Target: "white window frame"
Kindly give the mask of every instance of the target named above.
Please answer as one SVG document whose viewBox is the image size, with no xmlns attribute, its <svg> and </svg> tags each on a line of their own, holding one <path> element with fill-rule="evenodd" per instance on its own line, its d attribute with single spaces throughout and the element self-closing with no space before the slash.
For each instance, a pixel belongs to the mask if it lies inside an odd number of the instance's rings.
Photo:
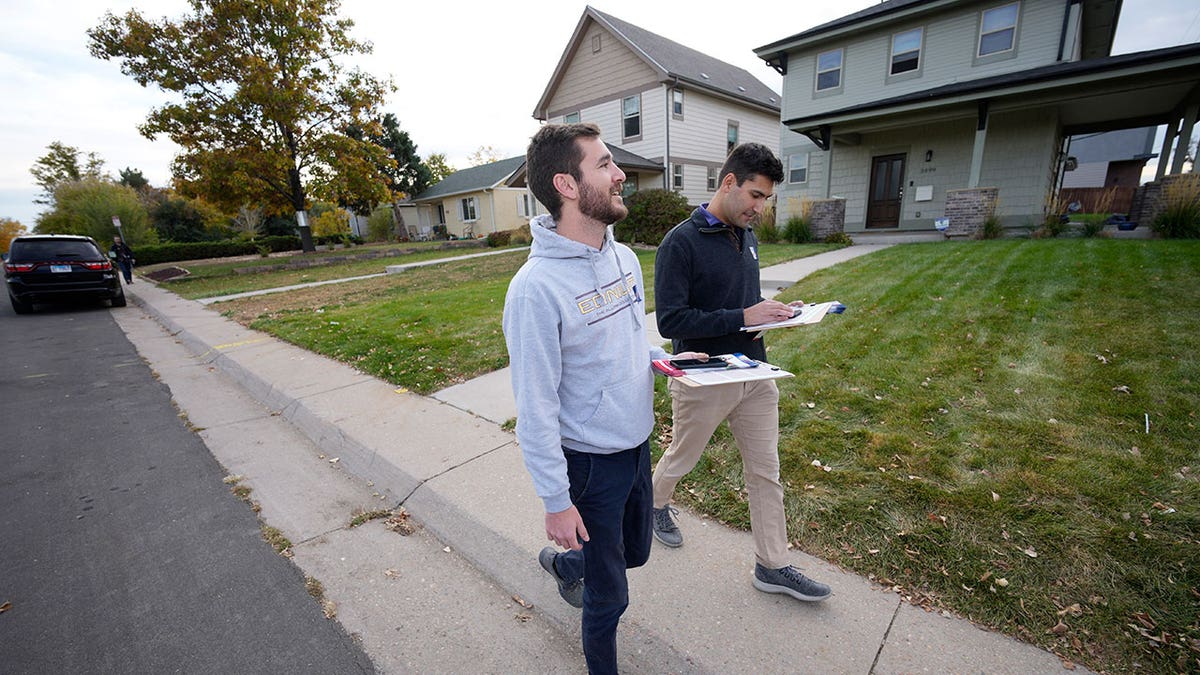
<svg viewBox="0 0 1200 675">
<path fill-rule="evenodd" d="M 475 222 L 478 220 L 477 213 L 477 201 L 475 197 L 466 197 L 460 199 L 460 215 L 463 222 Z"/>
<path fill-rule="evenodd" d="M 671 91 L 672 101 L 671 110 L 674 117 L 678 119 L 682 119 L 684 114 L 684 90 L 677 88 L 673 88 Z"/>
<path fill-rule="evenodd" d="M 738 122 L 730 119 L 727 123 L 727 136 L 726 143 L 727 147 L 726 152 L 727 156 L 739 143 L 739 137 L 740 131 Z"/>
<path fill-rule="evenodd" d="M 789 184 L 799 184 L 807 182 L 807 174 L 809 162 L 809 153 L 806 152 L 802 153 L 788 154 L 788 168 L 787 179 Z M 802 177 L 797 180 L 794 173 L 798 171 L 803 171 Z M 802 160 L 802 166 L 799 165 Z"/>
<path fill-rule="evenodd" d="M 818 92 L 832 91 L 841 89 L 843 80 L 844 48 L 839 48 L 819 53 L 816 58 L 816 74 L 814 84 L 814 90 Z M 836 68 L 832 67 L 821 69 L 821 63 L 822 57 L 834 53 L 838 53 L 838 59 Z M 821 75 L 832 72 L 837 72 L 837 84 L 824 87 L 820 87 L 821 81 Z"/>
<path fill-rule="evenodd" d="M 980 26 L 977 45 L 976 57 L 980 58 L 1013 52 L 1016 47 L 1017 30 L 1020 16 L 1020 1 L 996 6 L 982 11 L 980 15 Z M 1008 48 L 983 53 L 983 43 L 986 36 L 992 35 L 1010 30 L 1011 34 Z M 988 14 L 1013 8 L 1013 16 L 1011 25 L 1007 25 L 991 30 L 985 31 L 985 26 Z"/>
<path fill-rule="evenodd" d="M 576 111 L 574 112 L 565 114 L 563 117 L 563 124 L 575 124 L 581 122 L 581 111 Z"/>
<path fill-rule="evenodd" d="M 922 64 L 924 36 L 924 27 L 923 26 L 892 34 L 891 40 L 890 55 L 888 69 L 888 77 L 897 76 L 920 72 Z M 911 34 L 912 33 L 919 33 L 918 46 L 914 49 L 910 49 L 900 52 L 895 52 L 896 46 L 897 38 Z M 897 55 L 907 55 L 916 52 L 916 65 L 910 69 L 898 72 L 895 71 L 896 59 Z"/>
<path fill-rule="evenodd" d="M 622 138 L 625 140 L 638 139 L 642 136 L 641 112 L 641 98 L 640 93 L 632 96 L 626 97 L 621 100 L 622 130 Z M 627 134 L 629 121 L 636 118 L 637 128 L 636 133 L 631 134 Z M 632 102 L 636 104 L 636 110 L 632 112 L 629 111 L 627 103 Z"/>
<path fill-rule="evenodd" d="M 681 164 L 672 164 L 672 188 L 676 190 L 682 190 L 684 183 L 684 166 Z"/>
<path fill-rule="evenodd" d="M 518 197 L 517 204 L 518 216 L 525 218 L 531 218 L 537 215 L 537 202 L 533 195 L 529 192 L 525 192 Z"/>
<path fill-rule="evenodd" d="M 708 191 L 716 191 L 718 184 L 718 178 L 719 168 L 711 166 L 707 167 L 706 176 L 706 187 Z"/>
</svg>

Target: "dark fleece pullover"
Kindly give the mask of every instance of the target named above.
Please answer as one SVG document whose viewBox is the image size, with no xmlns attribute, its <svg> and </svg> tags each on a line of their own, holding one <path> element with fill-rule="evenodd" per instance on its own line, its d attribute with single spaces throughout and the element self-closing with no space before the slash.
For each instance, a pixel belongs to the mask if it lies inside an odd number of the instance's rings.
<svg viewBox="0 0 1200 675">
<path fill-rule="evenodd" d="M 759 361 L 766 361 L 765 347 L 761 339 L 755 340 L 752 333 L 739 331 L 744 324 L 743 309 L 762 301 L 758 259 L 758 243 L 752 229 L 743 229 L 721 223 L 710 224 L 702 207 L 693 211 L 692 216 L 669 231 L 658 248 L 655 263 L 655 299 L 657 324 L 660 335 L 672 339 L 674 352 L 699 351 L 714 355 L 739 352 Z"/>
</svg>

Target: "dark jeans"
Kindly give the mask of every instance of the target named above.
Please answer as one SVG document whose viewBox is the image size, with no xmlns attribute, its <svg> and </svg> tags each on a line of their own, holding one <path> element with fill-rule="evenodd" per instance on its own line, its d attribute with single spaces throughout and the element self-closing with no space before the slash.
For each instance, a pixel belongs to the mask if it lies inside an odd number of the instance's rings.
<svg viewBox="0 0 1200 675">
<path fill-rule="evenodd" d="M 564 448 L 568 469 L 571 499 L 579 512 L 590 537 L 581 551 L 568 551 L 557 556 L 556 566 L 560 575 L 569 581 L 583 577 L 585 581 L 582 615 L 582 640 L 589 674 L 616 673 L 616 632 L 619 619 L 629 604 L 626 569 L 642 566 L 649 559 L 652 531 L 652 496 L 648 439 L 638 447 L 608 455 L 577 452 Z"/>
<path fill-rule="evenodd" d="M 118 260 L 117 264 L 123 276 L 126 283 L 127 284 L 131 283 L 132 279 L 131 270 L 132 266 L 130 262 Z"/>
</svg>

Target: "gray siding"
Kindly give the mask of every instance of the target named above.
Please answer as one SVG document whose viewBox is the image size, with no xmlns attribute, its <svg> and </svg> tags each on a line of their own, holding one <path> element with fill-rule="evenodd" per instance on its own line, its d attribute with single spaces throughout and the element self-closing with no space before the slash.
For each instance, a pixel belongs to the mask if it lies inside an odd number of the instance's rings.
<svg viewBox="0 0 1200 675">
<path fill-rule="evenodd" d="M 658 79 L 657 73 L 605 29 L 593 22 L 566 67 L 564 74 L 548 105 L 550 115 L 561 115 L 572 111 L 572 107 L 604 99 L 631 88 L 642 88 Z M 601 50 L 597 54 L 592 52 L 592 40 L 595 35 L 601 38 Z"/>
<path fill-rule="evenodd" d="M 1060 35 L 1066 3 L 1061 0 L 1021 0 L 1015 54 L 1010 58 L 981 62 L 975 59 L 981 11 L 1007 3 L 999 1 L 958 5 L 943 15 L 901 23 L 854 37 L 849 43 L 831 42 L 789 55 L 788 74 L 784 79 L 783 119 L 803 117 L 941 86 L 959 81 L 975 79 L 1052 64 L 1057 61 Z M 905 75 L 889 80 L 888 74 L 892 34 L 918 27 L 924 28 L 921 64 L 915 76 Z M 815 95 L 816 54 L 839 47 L 844 48 L 842 93 Z"/>
</svg>

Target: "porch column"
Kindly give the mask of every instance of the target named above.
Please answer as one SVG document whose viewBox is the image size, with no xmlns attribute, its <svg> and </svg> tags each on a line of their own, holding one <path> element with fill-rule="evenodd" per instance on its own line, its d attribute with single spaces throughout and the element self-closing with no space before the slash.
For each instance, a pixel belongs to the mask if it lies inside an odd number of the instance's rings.
<svg viewBox="0 0 1200 675">
<path fill-rule="evenodd" d="M 986 141 L 988 120 L 988 101 L 979 101 L 977 127 L 975 136 L 968 184 L 967 188 L 971 189 L 979 187 L 984 151 Z"/>
<path fill-rule="evenodd" d="M 1172 120 L 1166 127 L 1163 143 L 1160 149 L 1155 178 L 1156 181 L 1161 180 L 1166 173 L 1170 154 L 1171 145 L 1174 140 L 1179 124 L 1179 120 Z"/>
<path fill-rule="evenodd" d="M 1178 137 L 1171 167 L 1171 174 L 1177 174 L 1182 172 L 1183 164 L 1188 151 L 1193 129 L 1197 119 L 1197 115 L 1200 110 L 1200 104 L 1194 103 L 1187 108 L 1180 132 Z"/>
<path fill-rule="evenodd" d="M 831 141 L 829 148 L 826 152 L 825 193 L 825 198 L 829 200 L 832 196 L 832 190 L 831 186 L 833 173 L 832 166 L 834 157 L 833 148 L 833 144 Z"/>
</svg>

